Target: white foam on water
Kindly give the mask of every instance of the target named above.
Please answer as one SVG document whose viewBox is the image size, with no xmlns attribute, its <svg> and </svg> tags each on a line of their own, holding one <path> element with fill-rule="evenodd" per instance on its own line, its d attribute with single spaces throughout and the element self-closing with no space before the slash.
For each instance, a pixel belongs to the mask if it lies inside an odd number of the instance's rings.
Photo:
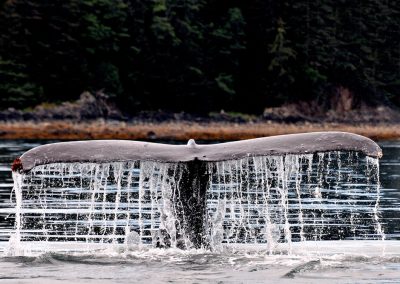
<svg viewBox="0 0 400 284">
<path fill-rule="evenodd" d="M 7 283 L 72 283 L 76 282 L 95 283 L 108 283 L 149 281 L 153 283 L 163 283 L 167 282 L 181 283 L 194 282 L 198 283 L 235 282 L 263 283 L 268 282 L 291 283 L 313 283 L 322 281 L 326 283 L 397 283 L 400 270 L 400 241 L 373 241 L 348 240 L 344 241 L 293 242 L 290 254 L 282 248 L 281 253 L 269 255 L 267 247 L 253 244 L 224 244 L 221 251 L 215 252 L 205 249 L 193 249 L 183 250 L 175 248 L 162 249 L 153 247 L 121 244 L 58 242 L 23 242 L 24 249 L 30 257 L 2 258 L 0 265 L 0 281 L 6 279 Z M 382 246 L 391 247 L 384 255 Z M 12 279 L 5 277 L 12 274 Z"/>
</svg>

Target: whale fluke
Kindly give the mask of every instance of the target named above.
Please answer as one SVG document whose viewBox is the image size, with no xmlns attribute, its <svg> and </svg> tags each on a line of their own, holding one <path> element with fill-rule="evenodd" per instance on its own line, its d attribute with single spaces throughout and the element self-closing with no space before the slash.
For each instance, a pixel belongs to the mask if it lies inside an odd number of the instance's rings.
<svg viewBox="0 0 400 284">
<path fill-rule="evenodd" d="M 367 137 L 345 132 L 316 132 L 308 133 L 284 135 L 215 144 L 201 145 L 196 144 L 193 140 L 189 140 L 188 145 L 174 145 L 146 142 L 122 140 L 103 140 L 64 142 L 43 145 L 29 150 L 20 157 L 21 166 L 15 167 L 27 173 L 35 166 L 46 164 L 64 162 L 91 162 L 95 163 L 132 161 L 133 160 L 164 162 L 187 162 L 195 160 L 209 162 L 233 160 L 249 157 L 260 156 L 294 154 L 310 154 L 314 153 L 340 150 L 361 152 L 365 155 L 378 158 L 382 156 L 382 151 L 376 143 Z"/>
<path fill-rule="evenodd" d="M 340 239 L 357 234 L 371 238 L 384 238 L 377 212 L 379 197 L 379 158 L 383 154 L 378 145 L 368 138 L 354 134 L 339 132 L 321 132 L 314 133 L 285 135 L 216 144 L 199 145 L 191 138 L 186 145 L 171 145 L 144 142 L 113 140 L 65 142 L 43 145 L 28 151 L 15 161 L 12 167 L 15 188 L 17 230 L 22 240 L 129 243 L 133 237 L 135 243 L 162 247 L 219 249 L 223 243 L 265 243 L 271 253 L 276 243 L 323 239 L 326 224 L 335 224 L 329 231 L 334 239 Z M 355 211 L 358 205 L 362 206 L 363 215 Z M 346 202 L 345 208 L 338 200 Z M 360 185 L 359 191 L 353 187 Z"/>
</svg>

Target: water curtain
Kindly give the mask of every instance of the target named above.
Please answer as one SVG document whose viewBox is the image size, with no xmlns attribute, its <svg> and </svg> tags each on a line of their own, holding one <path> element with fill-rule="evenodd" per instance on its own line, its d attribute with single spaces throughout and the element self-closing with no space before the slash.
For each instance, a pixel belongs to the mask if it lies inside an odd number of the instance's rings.
<svg viewBox="0 0 400 284">
<path fill-rule="evenodd" d="M 315 133 L 286 135 L 217 144 L 198 145 L 191 139 L 187 145 L 168 145 L 144 142 L 110 140 L 67 142 L 39 146 L 23 154 L 13 165 L 13 171 L 16 211 L 16 225 L 14 239 L 18 242 L 38 241 L 42 242 L 105 243 L 160 247 L 221 249 L 226 244 L 263 244 L 272 254 L 278 244 L 286 244 L 289 250 L 293 242 L 350 239 L 384 239 L 384 234 L 379 219 L 379 204 L 380 192 L 378 159 L 382 154 L 378 145 L 368 138 L 353 134 L 340 132 L 321 132 Z"/>
</svg>

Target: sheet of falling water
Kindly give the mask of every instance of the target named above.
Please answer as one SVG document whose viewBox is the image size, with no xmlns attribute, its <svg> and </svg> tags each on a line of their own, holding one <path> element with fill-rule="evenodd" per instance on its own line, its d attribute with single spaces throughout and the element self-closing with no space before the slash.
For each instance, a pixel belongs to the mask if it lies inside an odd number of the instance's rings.
<svg viewBox="0 0 400 284">
<path fill-rule="evenodd" d="M 142 200 L 141 214 L 131 220 L 123 212 L 127 201 L 124 197 L 124 181 L 113 178 L 116 186 L 101 200 L 81 192 L 82 197 L 76 204 L 88 202 L 89 209 L 105 210 L 108 217 L 77 220 L 89 228 L 80 235 L 83 247 L 69 246 L 65 243 L 53 242 L 57 236 L 44 236 L 44 240 L 24 249 L 22 257 L 2 257 L 0 261 L 0 279 L 7 282 L 68 283 L 77 282 L 102 283 L 148 280 L 153 282 L 247 282 L 264 283 L 267 278 L 285 283 L 295 278 L 298 283 L 307 283 L 321 279 L 333 282 L 383 282 L 398 279 L 400 271 L 399 262 L 398 226 L 399 179 L 399 144 L 387 142 L 383 147 L 385 155 L 381 163 L 381 188 L 370 187 L 366 195 L 365 184 L 375 185 L 376 180 L 347 180 L 346 166 L 341 164 L 343 170 L 322 173 L 307 169 L 311 159 L 306 156 L 294 160 L 266 159 L 258 158 L 234 163 L 226 162 L 212 166 L 213 175 L 208 200 L 208 227 L 215 249 L 189 250 L 148 248 L 139 245 L 143 240 L 156 238 L 151 229 L 160 226 L 153 208 L 164 208 L 161 214 L 169 216 L 162 226 L 165 230 L 182 229 L 174 225 L 173 204 L 155 202 L 152 196 L 159 194 L 158 190 L 150 192 L 157 180 L 162 178 L 162 170 L 139 186 L 145 190 L 137 194 L 136 200 Z M 30 228 L 30 238 L 53 227 L 60 231 L 60 226 L 69 226 L 62 222 L 58 224 L 43 211 L 52 210 L 51 203 L 59 202 L 45 197 L 47 193 L 41 192 L 41 212 L 29 213 L 39 218 L 42 227 Z M 11 141 L 2 145 L 4 161 L 10 161 L 17 153 L 33 146 Z M 1 184 L 3 217 L 8 206 L 11 180 L 5 164 Z M 344 199 L 324 200 L 335 195 L 346 187 L 351 198 L 341 205 L 345 210 L 334 210 Z M 85 240 L 105 224 L 106 229 L 98 232 L 108 237 L 107 242 L 94 242 Z M 332 175 L 336 180 L 338 174 L 345 182 L 340 189 L 333 186 L 325 187 L 330 182 L 323 179 Z M 3 240 L 8 239 L 12 213 L 7 220 L 2 219 L 1 230 Z M 137 226 L 150 229 L 126 234 L 126 221 L 137 222 Z M 342 232 L 328 221 L 338 214 L 346 229 Z M 312 164 L 334 162 L 338 159 L 330 159 L 324 155 L 313 157 Z M 160 199 L 168 200 L 168 194 L 173 194 L 174 185 L 169 181 L 169 188 L 161 191 Z M 247 195 L 236 198 L 241 191 L 240 186 L 252 187 Z M 101 174 L 98 170 L 99 178 L 92 190 L 101 191 Z M 373 178 L 375 169 L 374 161 L 366 161 Z M 120 168 L 116 166 L 111 173 L 102 172 L 118 178 Z M 135 184 L 135 176 L 146 172 L 132 170 L 131 178 Z M 69 233 L 81 232 L 75 221 Z M 253 216 L 266 216 L 264 220 L 252 223 Z M 236 182 L 241 178 L 250 178 L 248 184 Z M 265 197 L 269 199 L 268 206 L 261 206 Z M 298 188 L 299 183 L 307 184 L 306 190 Z M 329 234 L 339 241 L 327 241 Z M 21 228 L 28 223 L 26 217 L 22 221 Z M 53 225 L 43 225 L 48 220 L 53 220 Z M 387 239 L 381 242 L 382 229 Z M 269 192 L 259 190 L 263 186 L 269 188 Z M 271 172 L 264 171 L 268 166 L 271 162 Z M 94 198 L 99 204 L 95 206 L 90 198 Z M 274 246 L 268 246 L 268 240 L 273 240 Z M 357 213 L 362 202 L 365 208 Z M 298 174 L 300 167 L 304 170 L 304 174 Z M 64 192 L 64 198 L 68 201 L 68 193 Z M 110 234 L 118 237 L 110 240 Z M 379 188 L 381 195 L 374 194 Z M 54 252 L 43 253 L 46 249 Z M 319 203 L 310 202 L 319 199 Z"/>
</svg>

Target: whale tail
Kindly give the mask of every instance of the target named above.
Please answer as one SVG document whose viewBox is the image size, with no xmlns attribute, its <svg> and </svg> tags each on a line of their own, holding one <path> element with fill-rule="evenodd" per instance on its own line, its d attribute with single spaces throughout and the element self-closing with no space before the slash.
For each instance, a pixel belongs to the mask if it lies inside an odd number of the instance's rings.
<svg viewBox="0 0 400 284">
<path fill-rule="evenodd" d="M 86 141 L 57 143 L 37 147 L 27 152 L 14 162 L 12 170 L 23 180 L 17 183 L 18 229 L 23 240 L 70 241 L 125 243 L 128 236 L 135 236 L 139 243 L 163 247 L 193 248 L 208 247 L 215 249 L 226 243 L 266 243 L 272 251 L 274 243 L 322 239 L 328 236 L 335 239 L 367 237 L 378 238 L 382 235 L 377 210 L 379 185 L 377 160 L 382 154 L 378 145 L 368 138 L 353 134 L 336 132 L 287 135 L 211 145 L 197 145 L 193 140 L 186 145 L 166 145 L 154 143 L 127 141 Z M 362 206 L 363 212 L 358 212 L 358 206 Z"/>
</svg>

